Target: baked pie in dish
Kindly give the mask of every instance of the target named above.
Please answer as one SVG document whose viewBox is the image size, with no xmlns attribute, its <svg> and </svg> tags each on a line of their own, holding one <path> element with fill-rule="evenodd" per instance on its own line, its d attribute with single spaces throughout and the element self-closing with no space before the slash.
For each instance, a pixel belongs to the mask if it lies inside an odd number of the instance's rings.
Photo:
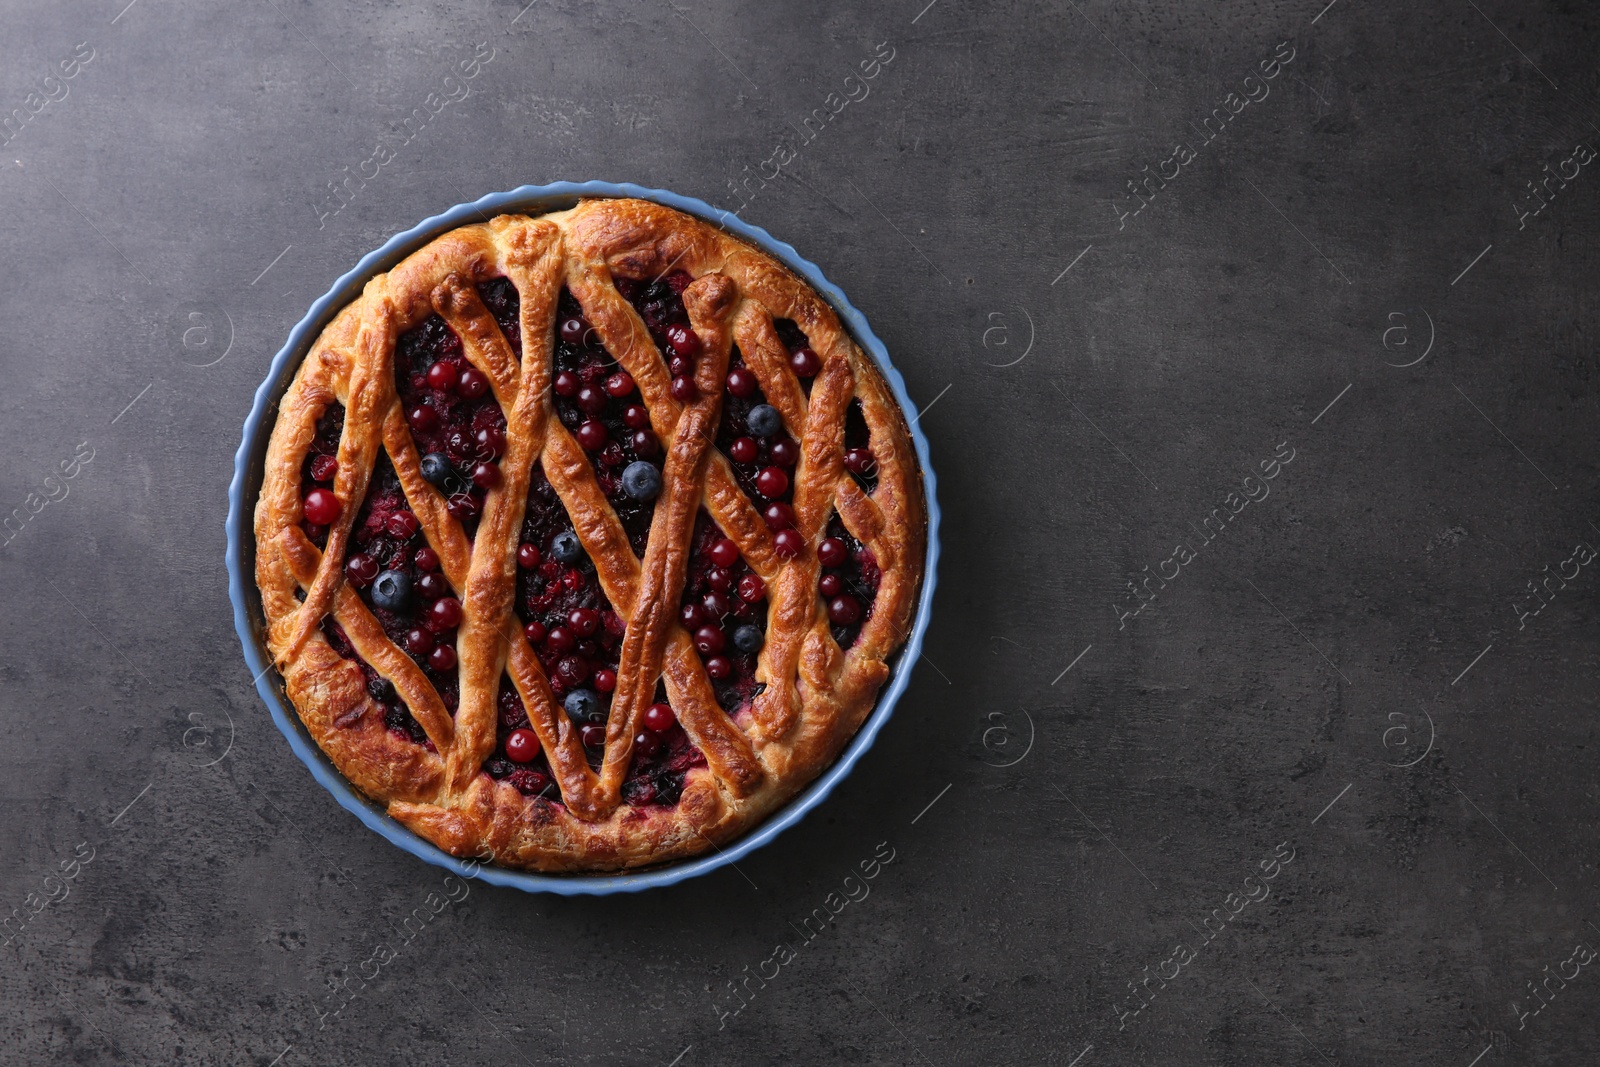
<svg viewBox="0 0 1600 1067">
<path fill-rule="evenodd" d="M 905 419 L 887 384 L 817 292 L 771 257 L 698 218 L 645 200 L 597 198 L 548 216 L 504 215 L 443 234 L 370 282 L 318 336 L 280 403 L 255 512 L 256 569 L 269 649 L 306 731 L 349 781 L 406 827 L 452 854 L 540 872 L 613 871 L 685 858 L 736 839 L 827 769 L 870 713 L 910 627 L 926 563 L 927 519 L 923 482 Z"/>
</svg>

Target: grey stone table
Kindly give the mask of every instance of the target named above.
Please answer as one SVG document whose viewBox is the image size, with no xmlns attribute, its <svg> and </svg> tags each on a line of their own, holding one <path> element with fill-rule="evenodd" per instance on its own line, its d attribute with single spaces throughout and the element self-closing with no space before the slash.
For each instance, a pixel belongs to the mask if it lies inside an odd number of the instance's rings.
<svg viewBox="0 0 1600 1067">
<path fill-rule="evenodd" d="M 0 10 L 0 247 L 4 253 L 3 676 L 0 1059 L 9 1064 L 1238 1064 L 1591 1064 L 1599 1057 L 1596 878 L 1596 451 L 1599 20 L 1592 6 L 1475 0 L 1426 3 L 935 3 L 779 5 L 546 0 L 444 5 L 18 0 Z M 708 199 L 796 244 L 865 310 L 904 373 L 940 477 L 946 560 L 925 658 L 898 713 L 850 781 L 800 826 L 733 868 L 667 890 L 607 899 L 566 899 L 460 884 L 368 833 L 316 785 L 269 721 L 239 654 L 223 573 L 225 486 L 254 386 L 304 307 L 365 252 L 425 216 L 482 193 L 565 178 L 632 180 Z"/>
</svg>

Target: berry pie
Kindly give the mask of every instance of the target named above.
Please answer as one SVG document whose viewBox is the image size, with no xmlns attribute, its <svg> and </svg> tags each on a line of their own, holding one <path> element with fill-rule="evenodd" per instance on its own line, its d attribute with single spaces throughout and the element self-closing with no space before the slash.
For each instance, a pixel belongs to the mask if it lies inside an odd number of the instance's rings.
<svg viewBox="0 0 1600 1067">
<path fill-rule="evenodd" d="M 507 215 L 445 233 L 369 283 L 318 337 L 280 403 L 255 516 L 256 570 L 271 652 L 305 728 L 347 779 L 409 829 L 454 855 L 489 857 L 504 867 L 567 872 L 619 870 L 684 858 L 728 842 L 764 819 L 832 763 L 872 709 L 910 626 L 925 566 L 927 519 L 922 479 L 903 414 L 875 365 L 850 339 L 826 301 L 774 259 L 707 223 L 648 201 L 602 198 L 544 217 Z"/>
</svg>

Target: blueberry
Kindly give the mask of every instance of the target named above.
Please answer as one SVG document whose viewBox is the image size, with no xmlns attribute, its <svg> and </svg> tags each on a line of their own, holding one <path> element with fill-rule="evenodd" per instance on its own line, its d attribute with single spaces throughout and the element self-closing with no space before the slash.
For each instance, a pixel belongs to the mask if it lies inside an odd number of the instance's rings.
<svg viewBox="0 0 1600 1067">
<path fill-rule="evenodd" d="M 372 603 L 377 607 L 393 612 L 403 612 L 409 603 L 412 583 L 410 577 L 402 571 L 387 570 L 380 573 L 371 584 L 370 591 Z"/>
<path fill-rule="evenodd" d="M 581 544 L 575 534 L 569 531 L 564 531 L 555 535 L 551 543 L 550 552 L 551 557 L 561 564 L 571 564 L 576 562 L 582 554 Z"/>
<path fill-rule="evenodd" d="M 758 653 L 764 644 L 764 635 L 755 625 L 741 625 L 734 631 L 732 639 L 734 646 L 740 651 L 746 653 Z"/>
<path fill-rule="evenodd" d="M 567 695 L 564 702 L 564 707 L 574 722 L 601 722 L 604 717 L 602 713 L 598 694 L 588 689 L 576 689 Z"/>
<path fill-rule="evenodd" d="M 760 404 L 751 408 L 745 420 L 751 435 L 762 438 L 770 438 L 782 431 L 782 419 L 777 409 L 768 404 Z"/>
<path fill-rule="evenodd" d="M 661 470 L 652 464 L 642 461 L 635 461 L 625 468 L 622 475 L 623 487 L 628 496 L 637 501 L 648 501 L 658 496 L 662 487 Z"/>
<path fill-rule="evenodd" d="M 448 457 L 443 453 L 434 452 L 424 455 L 420 462 L 421 473 L 425 480 L 437 488 L 445 489 L 454 474 L 454 469 Z"/>
</svg>

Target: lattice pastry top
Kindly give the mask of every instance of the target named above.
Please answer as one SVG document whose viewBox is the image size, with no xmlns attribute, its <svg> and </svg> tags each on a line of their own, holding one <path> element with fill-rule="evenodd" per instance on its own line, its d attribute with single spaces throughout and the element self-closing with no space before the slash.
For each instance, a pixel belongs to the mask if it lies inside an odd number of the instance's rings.
<svg viewBox="0 0 1600 1067">
<path fill-rule="evenodd" d="M 688 215 L 640 200 L 594 200 L 546 217 L 503 216 L 446 233 L 368 284 L 320 335 L 281 402 L 256 512 L 257 574 L 272 653 L 305 727 L 347 778 L 409 828 L 457 856 L 490 855 L 501 865 L 552 871 L 617 870 L 688 856 L 733 838 L 775 809 L 831 763 L 870 711 L 910 624 L 925 562 L 926 516 L 922 482 L 904 418 L 880 375 L 817 293 L 767 255 Z"/>
</svg>

